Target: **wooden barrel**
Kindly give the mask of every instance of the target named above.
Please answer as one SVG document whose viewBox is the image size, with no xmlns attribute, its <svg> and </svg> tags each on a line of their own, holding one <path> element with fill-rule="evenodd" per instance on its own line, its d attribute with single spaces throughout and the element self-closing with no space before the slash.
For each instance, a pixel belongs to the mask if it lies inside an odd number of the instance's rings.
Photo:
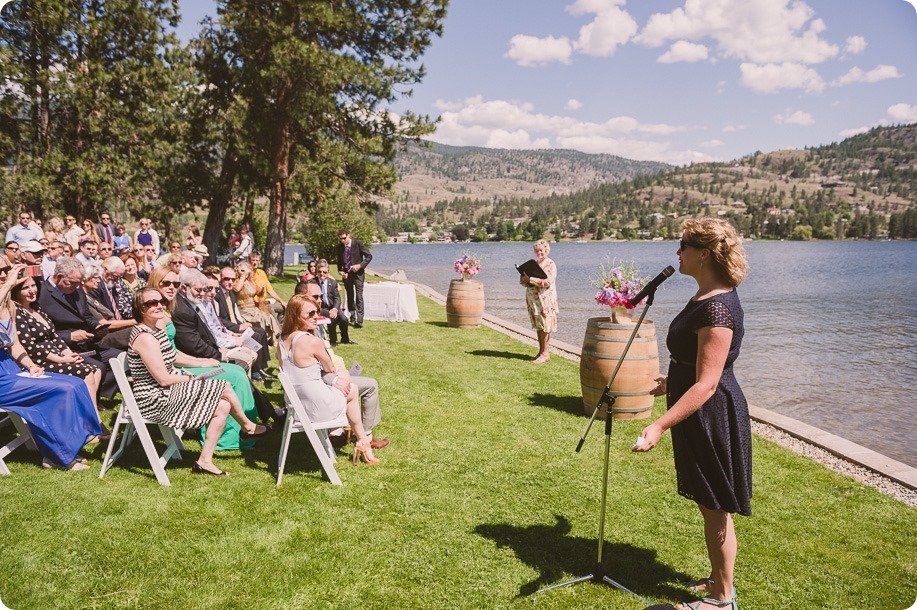
<svg viewBox="0 0 917 610">
<path fill-rule="evenodd" d="M 655 380 L 659 375 L 659 362 L 656 332 L 653 322 L 645 320 L 630 347 L 611 389 L 611 394 L 616 397 L 612 412 L 615 419 L 642 419 L 650 417 L 655 397 L 648 393 L 657 385 Z M 585 413 L 591 416 L 597 403 L 617 364 L 634 328 L 634 324 L 615 324 L 607 317 L 596 317 L 588 320 L 581 353 L 580 374 L 584 408 Z M 598 418 L 604 419 L 604 412 L 599 412 Z"/>
<path fill-rule="evenodd" d="M 447 315 L 447 322 L 449 327 L 465 329 L 474 329 L 480 326 L 484 309 L 485 302 L 483 285 L 480 281 L 470 280 L 452 280 L 448 291 L 446 307 Z"/>
</svg>

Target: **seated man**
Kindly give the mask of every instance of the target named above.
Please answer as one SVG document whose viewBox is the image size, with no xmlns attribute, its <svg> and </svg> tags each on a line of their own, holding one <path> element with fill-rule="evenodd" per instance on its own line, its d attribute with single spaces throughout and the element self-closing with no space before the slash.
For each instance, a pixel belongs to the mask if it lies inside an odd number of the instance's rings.
<svg viewBox="0 0 917 610">
<path fill-rule="evenodd" d="M 93 316 L 88 307 L 86 294 L 82 288 L 84 272 L 82 263 L 71 257 L 62 257 L 57 260 L 54 275 L 43 283 L 43 288 L 39 294 L 39 306 L 51 319 L 54 324 L 56 332 L 72 351 L 83 355 L 85 362 L 96 366 L 104 373 L 98 395 L 110 399 L 117 390 L 117 383 L 109 365 L 110 360 L 119 356 L 123 351 L 108 345 L 103 340 L 108 325 L 100 324 Z"/>
<path fill-rule="evenodd" d="M 208 290 L 206 277 L 200 271 L 185 268 L 179 276 L 181 286 L 175 299 L 172 320 L 176 330 L 175 344 L 178 349 L 188 355 L 204 358 L 212 358 L 226 362 L 232 362 L 249 371 L 257 356 L 253 351 L 243 346 L 242 338 L 223 327 L 211 304 L 204 302 L 204 294 Z"/>
<path fill-rule="evenodd" d="M 332 346 L 337 345 L 337 332 L 340 327 L 342 344 L 357 344 L 349 338 L 349 320 L 342 310 L 340 294 L 337 282 L 330 277 L 328 262 L 324 259 L 320 259 L 316 267 L 316 280 L 320 290 L 319 302 L 321 303 L 321 315 L 328 317 L 331 322 L 329 328 L 330 341 Z"/>
<path fill-rule="evenodd" d="M 231 289 L 236 279 L 236 271 L 231 267 L 224 267 L 218 271 L 219 283 L 217 288 L 213 295 L 212 302 L 223 325 L 232 332 L 240 334 L 252 328 L 254 338 L 262 348 L 257 352 L 258 357 L 253 364 L 252 379 L 259 381 L 271 378 L 265 371 L 270 357 L 267 334 L 266 330 L 245 321 L 238 308 L 236 293 Z"/>
<path fill-rule="evenodd" d="M 370 441 L 370 446 L 374 449 L 383 448 L 390 443 L 389 439 L 380 439 L 373 437 L 372 430 L 381 420 L 381 413 L 378 394 L 378 383 L 374 378 L 360 375 L 350 375 L 344 365 L 344 360 L 329 350 L 330 355 L 336 367 L 335 373 L 323 373 L 323 379 L 327 385 L 341 384 L 338 388 L 346 394 L 345 390 L 348 383 L 355 384 L 360 397 L 363 426 Z M 301 282 L 297 285 L 296 294 L 307 294 L 321 303 L 321 294 L 318 282 L 310 280 L 306 282 Z M 347 443 L 347 436 L 343 434 L 330 434 L 332 444 L 339 447 Z M 317 330 L 317 334 L 324 339 L 324 329 L 320 326 Z"/>
</svg>

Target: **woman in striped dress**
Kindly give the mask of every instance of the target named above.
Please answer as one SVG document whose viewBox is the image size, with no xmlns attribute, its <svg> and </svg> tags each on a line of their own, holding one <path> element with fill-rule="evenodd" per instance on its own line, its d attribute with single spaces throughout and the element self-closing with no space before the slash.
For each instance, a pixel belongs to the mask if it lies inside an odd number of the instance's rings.
<svg viewBox="0 0 917 610">
<path fill-rule="evenodd" d="M 133 304 L 137 325 L 132 332 L 128 352 L 128 360 L 135 396 L 142 415 L 149 421 L 181 429 L 190 429 L 208 425 L 199 460 L 192 465 L 192 473 L 224 476 L 229 474 L 213 465 L 213 453 L 224 428 L 229 414 L 241 424 L 240 438 L 245 439 L 264 436 L 271 428 L 257 425 L 246 416 L 235 393 L 226 381 L 215 379 L 198 379 L 175 369 L 178 354 L 163 330 L 157 328 L 157 322 L 165 315 L 167 299 L 155 288 L 144 288 L 136 293 Z M 181 366 L 201 365 L 201 359 L 188 357 L 188 362 L 177 362 Z"/>
</svg>

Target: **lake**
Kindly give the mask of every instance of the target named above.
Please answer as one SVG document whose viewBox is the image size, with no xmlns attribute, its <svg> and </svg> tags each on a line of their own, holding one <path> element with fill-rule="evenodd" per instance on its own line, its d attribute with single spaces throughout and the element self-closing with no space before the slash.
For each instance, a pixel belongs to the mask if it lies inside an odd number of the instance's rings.
<svg viewBox="0 0 917 610">
<path fill-rule="evenodd" d="M 738 289 L 745 313 L 746 336 L 734 370 L 750 403 L 794 418 L 857 443 L 912 466 L 917 466 L 917 437 L 912 399 L 917 358 L 917 279 L 917 242 L 786 242 L 746 241 L 751 273 Z M 514 266 L 532 258 L 531 243 L 505 242 L 473 244 L 399 244 L 374 246 L 370 270 L 388 275 L 402 268 L 409 280 L 424 284 L 445 295 L 451 280 L 457 278 L 452 263 L 466 251 L 483 256 L 483 271 L 476 277 L 485 284 L 486 312 L 529 328 L 524 297 Z M 595 304 L 592 282 L 600 265 L 615 259 L 636 262 L 644 276 L 653 277 L 669 264 L 678 269 L 677 242 L 552 243 L 550 255 L 560 270 L 557 285 L 561 310 L 556 338 L 581 347 L 588 317 L 608 315 L 608 309 Z M 677 272 L 661 286 L 647 317 L 656 323 L 662 372 L 668 368 L 668 355 L 664 339 L 669 323 L 693 294 L 697 284 Z"/>
</svg>

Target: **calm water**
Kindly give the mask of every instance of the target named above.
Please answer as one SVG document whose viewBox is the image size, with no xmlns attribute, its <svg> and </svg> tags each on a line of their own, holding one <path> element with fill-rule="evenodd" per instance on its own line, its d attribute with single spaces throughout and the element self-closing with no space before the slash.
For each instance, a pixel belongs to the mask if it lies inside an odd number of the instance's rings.
<svg viewBox="0 0 917 610">
<path fill-rule="evenodd" d="M 848 439 L 912 466 L 917 466 L 917 437 L 912 396 L 917 360 L 917 273 L 917 242 L 747 242 L 751 273 L 738 290 L 745 310 L 746 335 L 735 372 L 751 404 L 779 412 Z M 401 268 L 412 281 L 425 284 L 445 295 L 454 275 L 452 262 L 467 250 L 484 256 L 484 270 L 477 278 L 485 284 L 486 312 L 528 327 L 523 291 L 513 265 L 532 258 L 531 243 L 489 243 L 479 244 L 384 245 L 373 248 L 372 270 L 388 275 Z M 591 281 L 601 264 L 611 257 L 636 261 L 645 276 L 656 276 L 667 264 L 678 268 L 675 242 L 633 242 L 616 244 L 553 243 L 550 255 L 559 267 L 558 287 L 561 311 L 556 338 L 580 347 L 588 318 L 607 314 L 607 309 L 595 304 Z M 663 373 L 669 362 L 664 340 L 669 322 L 695 292 L 694 280 L 677 273 L 663 284 L 647 317 L 656 322 Z"/>
</svg>

